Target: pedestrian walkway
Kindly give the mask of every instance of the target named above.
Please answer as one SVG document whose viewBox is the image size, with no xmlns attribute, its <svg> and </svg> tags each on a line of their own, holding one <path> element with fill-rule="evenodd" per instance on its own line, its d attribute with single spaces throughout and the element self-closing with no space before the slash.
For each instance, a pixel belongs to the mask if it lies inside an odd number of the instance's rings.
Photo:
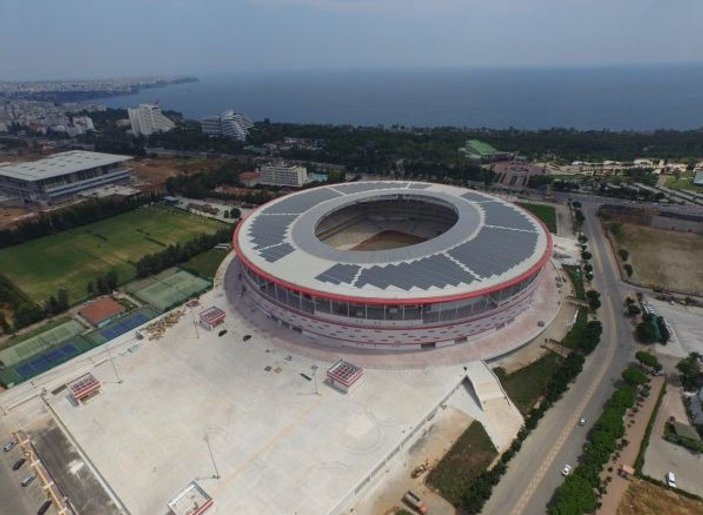
<svg viewBox="0 0 703 515">
<path fill-rule="evenodd" d="M 605 466 L 614 468 L 612 472 L 604 471 L 600 477 L 604 478 L 610 476 L 612 480 L 607 487 L 607 492 L 601 501 L 601 506 L 596 514 L 609 515 L 616 513 L 619 505 L 629 484 L 629 480 L 616 473 L 621 465 L 633 467 L 643 440 L 647 425 L 650 419 L 661 390 L 665 382 L 665 376 L 652 377 L 650 394 L 645 400 L 634 418 L 630 418 L 630 410 L 626 416 L 626 430 L 624 438 L 629 442 L 620 452 L 619 458 L 614 458 Z M 631 426 L 630 421 L 634 422 Z"/>
</svg>

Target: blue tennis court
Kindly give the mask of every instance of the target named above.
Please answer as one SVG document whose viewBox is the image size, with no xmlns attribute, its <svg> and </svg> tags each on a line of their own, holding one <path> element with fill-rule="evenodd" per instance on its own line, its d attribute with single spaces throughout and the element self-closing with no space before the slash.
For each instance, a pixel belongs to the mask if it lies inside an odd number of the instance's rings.
<svg viewBox="0 0 703 515">
<path fill-rule="evenodd" d="M 49 351 L 30 361 L 15 368 L 16 372 L 26 379 L 33 377 L 69 359 L 78 353 L 77 349 L 72 344 L 66 344 Z"/>
<path fill-rule="evenodd" d="M 98 331 L 100 335 L 109 340 L 110 340 L 128 332 L 133 329 L 149 321 L 152 318 L 142 313 L 136 313 L 130 316 L 127 316 L 113 323 Z"/>
</svg>

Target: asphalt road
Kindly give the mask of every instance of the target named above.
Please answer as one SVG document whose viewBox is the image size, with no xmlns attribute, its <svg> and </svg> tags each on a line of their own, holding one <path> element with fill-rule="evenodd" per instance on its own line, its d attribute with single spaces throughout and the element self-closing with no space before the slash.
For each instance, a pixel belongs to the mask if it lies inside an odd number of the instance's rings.
<svg viewBox="0 0 703 515">
<path fill-rule="evenodd" d="M 35 513 L 41 504 L 41 498 L 35 500 L 31 494 L 38 486 L 33 484 L 28 488 L 22 488 L 20 482 L 31 470 L 26 462 L 19 471 L 12 471 L 12 464 L 23 456 L 18 445 L 10 452 L 0 451 L 0 514 L 29 515 Z M 8 427 L 0 423 L 0 444 L 3 445 L 11 439 Z"/>
<path fill-rule="evenodd" d="M 536 429 L 524 442 L 521 450 L 511 462 L 506 473 L 483 510 L 484 514 L 544 514 L 555 490 L 563 481 L 560 471 L 565 464 L 575 465 L 588 431 L 600 413 L 603 405 L 614 390 L 614 384 L 634 353 L 633 329 L 628 319 L 623 316 L 623 301 L 629 288 L 620 280 L 616 262 L 596 217 L 596 208 L 603 200 L 581 197 L 581 201 L 587 218 L 582 231 L 588 235 L 594 270 L 594 286 L 601 294 L 602 306 L 597 314 L 603 325 L 603 334 L 600 345 L 587 359 L 583 371 L 565 395 L 549 410 Z M 585 416 L 587 422 L 585 427 L 578 426 L 578 419 Z"/>
</svg>

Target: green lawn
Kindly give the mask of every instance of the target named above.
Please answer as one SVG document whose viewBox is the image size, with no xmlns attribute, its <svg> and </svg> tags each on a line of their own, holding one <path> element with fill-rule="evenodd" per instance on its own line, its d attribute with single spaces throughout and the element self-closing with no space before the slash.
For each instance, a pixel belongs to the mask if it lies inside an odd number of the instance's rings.
<svg viewBox="0 0 703 515">
<path fill-rule="evenodd" d="M 562 358 L 557 354 L 551 351 L 536 361 L 525 367 L 507 375 L 499 367 L 495 370 L 500 380 L 503 387 L 510 398 L 523 415 L 527 414 L 542 395 L 548 382 L 560 364 Z"/>
<path fill-rule="evenodd" d="M 229 251 L 221 249 L 211 249 L 195 256 L 186 262 L 183 267 L 201 277 L 213 279 L 217 270 Z"/>
<path fill-rule="evenodd" d="M 474 478 L 486 470 L 498 453 L 480 422 L 474 421 L 449 451 L 429 474 L 427 478 L 427 483 L 434 488 L 448 501 L 456 506 L 460 504 L 463 495 Z"/>
<path fill-rule="evenodd" d="M 577 313 L 576 319 L 574 324 L 568 333 L 560 343 L 564 346 L 572 350 L 575 350 L 577 344 L 581 339 L 588 322 L 588 308 L 580 307 Z"/>
<path fill-rule="evenodd" d="M 665 187 L 675 190 L 686 190 L 695 192 L 703 194 L 703 186 L 694 185 L 693 182 L 694 173 L 687 173 L 681 175 L 679 179 L 672 177 L 668 178 L 665 183 Z"/>
<path fill-rule="evenodd" d="M 556 234 L 557 230 L 556 223 L 556 212 L 555 207 L 550 205 L 529 203 L 519 202 L 518 205 L 532 213 L 544 223 L 552 234 Z"/>
<path fill-rule="evenodd" d="M 160 251 L 170 244 L 187 241 L 201 233 L 212 233 L 223 226 L 220 222 L 188 213 L 184 211 L 158 206 L 137 209 L 105 220 L 0 250 L 1 273 L 34 301 L 41 305 L 61 288 L 68 290 L 70 304 L 73 304 L 87 297 L 87 284 L 111 269 L 117 270 L 120 283 L 133 279 L 135 275 L 134 263 L 143 255 Z"/>
</svg>

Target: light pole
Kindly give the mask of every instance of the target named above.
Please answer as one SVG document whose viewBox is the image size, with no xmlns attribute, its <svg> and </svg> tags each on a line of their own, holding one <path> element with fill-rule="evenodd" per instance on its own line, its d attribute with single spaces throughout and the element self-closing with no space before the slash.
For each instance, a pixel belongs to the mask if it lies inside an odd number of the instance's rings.
<svg viewBox="0 0 703 515">
<path fill-rule="evenodd" d="M 318 367 L 316 364 L 313 364 L 311 368 L 313 373 L 314 386 L 315 390 L 315 395 L 319 395 L 317 382 L 316 375 L 316 374 Z"/>
<path fill-rule="evenodd" d="M 220 479 L 220 476 L 212 450 L 210 444 L 209 433 L 208 435 L 207 429 L 205 433 L 204 439 L 208 448 L 208 449 L 215 472 L 213 476 L 214 479 Z"/>
<path fill-rule="evenodd" d="M 113 359 L 111 351 L 111 345 L 108 344 L 108 354 L 109 360 L 112 366 L 117 382 L 117 384 L 121 384 L 122 382 L 121 378 L 119 376 L 118 371 Z"/>
</svg>

